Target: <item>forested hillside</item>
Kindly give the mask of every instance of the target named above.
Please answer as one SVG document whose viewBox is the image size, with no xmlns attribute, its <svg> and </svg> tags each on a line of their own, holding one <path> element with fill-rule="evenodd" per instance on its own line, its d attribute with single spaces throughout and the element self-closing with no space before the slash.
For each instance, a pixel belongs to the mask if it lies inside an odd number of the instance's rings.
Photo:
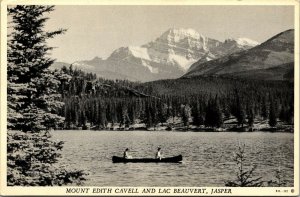
<svg viewBox="0 0 300 197">
<path fill-rule="evenodd" d="M 223 127 L 224 121 L 235 118 L 238 127 L 253 127 L 255 120 L 266 121 L 272 127 L 276 127 L 278 122 L 291 124 L 293 120 L 293 84 L 289 82 L 275 81 L 256 81 L 215 77 L 206 77 L 186 78 L 170 80 L 163 80 L 145 83 L 140 83 L 123 80 L 107 80 L 102 78 L 98 78 L 93 74 L 89 74 L 76 69 L 63 67 L 62 71 L 66 74 L 70 75 L 70 80 L 63 82 L 60 90 L 63 95 L 63 101 L 66 105 L 61 110 L 61 114 L 65 116 L 65 124 L 60 126 L 68 129 L 72 128 L 117 129 L 132 129 L 142 125 L 147 128 L 154 128 L 164 125 L 168 126 L 169 128 L 179 126 L 186 128 L 191 126 L 204 128 Z"/>
</svg>

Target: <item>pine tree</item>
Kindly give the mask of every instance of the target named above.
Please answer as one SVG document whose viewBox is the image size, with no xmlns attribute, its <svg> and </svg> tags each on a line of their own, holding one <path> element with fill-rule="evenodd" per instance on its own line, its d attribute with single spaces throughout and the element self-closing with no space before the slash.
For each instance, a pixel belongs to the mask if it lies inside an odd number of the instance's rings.
<svg viewBox="0 0 300 197">
<path fill-rule="evenodd" d="M 265 119 L 269 118 L 268 117 L 268 111 L 266 101 L 264 97 L 263 100 L 261 104 L 261 116 Z"/>
<path fill-rule="evenodd" d="M 212 101 L 212 99 L 209 99 L 206 107 L 205 114 L 205 126 L 208 127 L 213 127 L 214 125 L 214 117 L 213 106 L 214 108 L 213 104 L 214 105 Z"/>
<path fill-rule="evenodd" d="M 134 102 L 130 102 L 129 109 L 128 108 L 129 123 L 132 125 L 134 125 L 136 120 L 136 109 L 134 104 L 132 103 Z"/>
<path fill-rule="evenodd" d="M 46 56 L 47 52 L 53 48 L 46 46 L 46 40 L 64 32 L 64 30 L 60 30 L 52 32 L 43 32 L 44 22 L 48 19 L 43 17 L 43 13 L 53 11 L 53 6 L 16 6 L 16 7 L 8 9 L 8 13 L 12 16 L 13 26 L 13 30 L 9 38 L 8 47 L 8 99 L 10 111 L 8 115 L 9 124 L 9 128 L 18 129 L 24 131 L 38 131 L 42 129 L 47 129 L 48 125 L 43 123 L 60 122 L 64 120 L 53 112 L 62 107 L 63 103 L 58 101 L 60 95 L 56 92 L 60 82 L 55 75 L 47 69 L 54 61 Z M 48 108 L 52 110 L 44 110 Z"/>
<path fill-rule="evenodd" d="M 257 167 L 258 166 L 252 166 L 246 165 L 246 158 L 245 149 L 245 145 L 238 147 L 238 151 L 235 153 L 234 162 L 235 160 L 237 166 L 237 170 L 236 179 L 232 181 L 232 180 L 225 181 L 225 186 L 232 187 L 261 187 L 263 183 L 262 178 L 263 177 L 254 177 L 254 173 Z"/>
<path fill-rule="evenodd" d="M 61 96 L 58 92 L 61 78 L 66 77 L 59 72 L 53 72 L 48 69 L 54 60 L 48 57 L 47 54 L 53 48 L 47 46 L 46 40 L 60 34 L 64 33 L 65 29 L 51 32 L 45 32 L 43 28 L 48 18 L 43 15 L 54 10 L 54 6 L 42 6 L 30 5 L 28 6 L 18 5 L 9 8 L 8 13 L 12 20 L 12 28 L 8 40 L 8 99 L 8 128 L 13 130 L 8 130 L 7 159 L 7 185 L 63 185 L 75 182 L 82 178 L 83 173 L 80 171 L 68 171 L 64 169 L 55 167 L 51 164 L 55 164 L 60 156 L 59 151 L 62 147 L 63 142 L 58 142 L 52 141 L 48 130 L 62 124 L 64 119 L 57 114 L 64 103 L 59 100 Z"/>
<path fill-rule="evenodd" d="M 156 130 L 156 128 L 159 122 L 158 115 L 157 105 L 157 101 L 154 97 L 154 99 L 151 99 L 150 102 L 151 103 L 150 106 L 150 111 L 152 119 L 152 123 L 154 127 L 154 130 Z"/>
<path fill-rule="evenodd" d="M 166 104 L 161 101 L 159 101 L 158 104 L 158 118 L 159 122 L 163 124 L 164 123 L 166 122 L 168 118 L 167 113 L 168 108 Z"/>
<path fill-rule="evenodd" d="M 223 123 L 222 111 L 220 107 L 218 97 L 216 97 L 215 100 L 214 110 L 215 116 L 215 126 L 217 127 L 221 127 Z"/>
<path fill-rule="evenodd" d="M 253 127 L 254 121 L 254 110 L 252 105 L 250 106 L 249 107 L 247 115 L 248 121 L 248 125 L 251 129 Z"/>
<path fill-rule="evenodd" d="M 222 113 L 220 107 L 218 103 L 218 99 L 217 97 L 214 99 L 210 98 L 206 107 L 205 125 L 205 126 L 212 127 L 220 127 L 223 123 Z"/>
<path fill-rule="evenodd" d="M 275 127 L 277 125 L 277 121 L 276 112 L 275 105 L 273 99 L 270 99 L 270 104 L 269 119 L 269 124 L 271 127 Z"/>
<path fill-rule="evenodd" d="M 145 116 L 144 123 L 146 124 L 147 128 L 149 128 L 153 126 L 153 119 L 151 113 L 151 108 L 149 100 L 148 102 L 146 102 L 145 112 Z"/>
<path fill-rule="evenodd" d="M 191 117 L 191 109 L 189 105 L 187 104 L 185 105 L 183 105 L 181 111 L 181 116 L 183 123 L 186 128 L 187 130 L 189 126 L 189 120 Z"/>
<path fill-rule="evenodd" d="M 236 103 L 233 105 L 236 105 L 236 110 L 235 115 L 237 119 L 238 123 L 239 126 L 240 124 L 243 128 L 243 124 L 245 123 L 246 113 L 245 115 L 245 110 L 241 102 L 241 100 L 237 94 Z"/>
<path fill-rule="evenodd" d="M 191 114 L 193 118 L 193 124 L 198 127 L 203 124 L 204 120 L 203 122 L 203 118 L 201 114 L 200 104 L 198 98 L 195 104 L 192 108 L 192 114 Z"/>
</svg>

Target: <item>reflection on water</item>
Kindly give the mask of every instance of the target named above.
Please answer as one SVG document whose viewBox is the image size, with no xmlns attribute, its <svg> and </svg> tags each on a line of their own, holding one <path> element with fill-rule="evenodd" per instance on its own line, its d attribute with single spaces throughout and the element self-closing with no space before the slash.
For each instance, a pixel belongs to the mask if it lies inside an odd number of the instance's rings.
<svg viewBox="0 0 300 197">
<path fill-rule="evenodd" d="M 77 169 L 83 169 L 89 172 L 88 180 L 85 184 L 89 186 L 224 186 L 224 181 L 235 179 L 236 169 L 236 165 L 232 159 L 238 146 L 242 144 L 246 144 L 246 159 L 248 164 L 257 165 L 256 175 L 261 176 L 267 181 L 275 178 L 275 170 L 279 169 L 283 171 L 284 179 L 288 181 L 289 186 L 293 186 L 293 166 L 294 160 L 293 156 L 294 152 L 293 147 L 293 134 L 287 133 L 265 133 L 261 132 L 247 133 L 221 132 L 186 132 L 132 131 L 75 131 L 54 131 L 53 134 L 54 139 L 65 141 L 65 143 L 62 154 L 63 158 L 61 162 Z M 165 157 L 183 154 L 183 163 L 112 163 L 111 158 L 113 155 L 118 156 L 122 156 L 124 150 L 128 147 L 133 157 L 154 157 L 158 146 L 162 147 L 162 152 Z"/>
</svg>

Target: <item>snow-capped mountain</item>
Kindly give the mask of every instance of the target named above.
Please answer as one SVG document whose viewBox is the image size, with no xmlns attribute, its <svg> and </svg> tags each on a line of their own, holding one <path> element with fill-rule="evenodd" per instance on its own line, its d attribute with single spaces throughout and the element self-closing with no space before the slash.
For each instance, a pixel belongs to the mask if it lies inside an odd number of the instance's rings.
<svg viewBox="0 0 300 197">
<path fill-rule="evenodd" d="M 247 38 L 229 39 L 222 42 L 205 36 L 192 29 L 179 29 L 171 28 L 165 32 L 155 40 L 141 46 L 134 46 L 122 47 L 113 51 L 111 55 L 105 60 L 98 58 L 94 58 L 93 60 L 76 62 L 73 65 L 86 71 L 97 73 L 99 76 L 112 79 L 116 78 L 121 79 L 137 80 L 142 82 L 163 79 L 177 78 L 183 75 L 190 67 L 194 63 L 198 61 L 205 62 L 239 51 L 251 48 L 260 44 Z"/>
<path fill-rule="evenodd" d="M 246 38 L 240 38 L 236 39 L 231 39 L 237 42 L 239 44 L 237 45 L 244 46 L 250 46 L 255 47 L 253 46 L 259 45 L 259 43 L 250 39 Z"/>
</svg>

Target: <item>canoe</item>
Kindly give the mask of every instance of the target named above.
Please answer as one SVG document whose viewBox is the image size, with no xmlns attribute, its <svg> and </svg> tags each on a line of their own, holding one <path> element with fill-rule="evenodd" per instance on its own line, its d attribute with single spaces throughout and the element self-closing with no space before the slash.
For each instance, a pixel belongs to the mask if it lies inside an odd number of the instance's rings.
<svg viewBox="0 0 300 197">
<path fill-rule="evenodd" d="M 126 163 L 130 162 L 135 163 L 177 163 L 182 161 L 182 155 L 177 155 L 179 156 L 164 158 L 159 159 L 151 158 L 133 158 L 127 159 L 122 157 L 114 156 L 112 158 L 112 162 L 115 163 Z"/>
</svg>

